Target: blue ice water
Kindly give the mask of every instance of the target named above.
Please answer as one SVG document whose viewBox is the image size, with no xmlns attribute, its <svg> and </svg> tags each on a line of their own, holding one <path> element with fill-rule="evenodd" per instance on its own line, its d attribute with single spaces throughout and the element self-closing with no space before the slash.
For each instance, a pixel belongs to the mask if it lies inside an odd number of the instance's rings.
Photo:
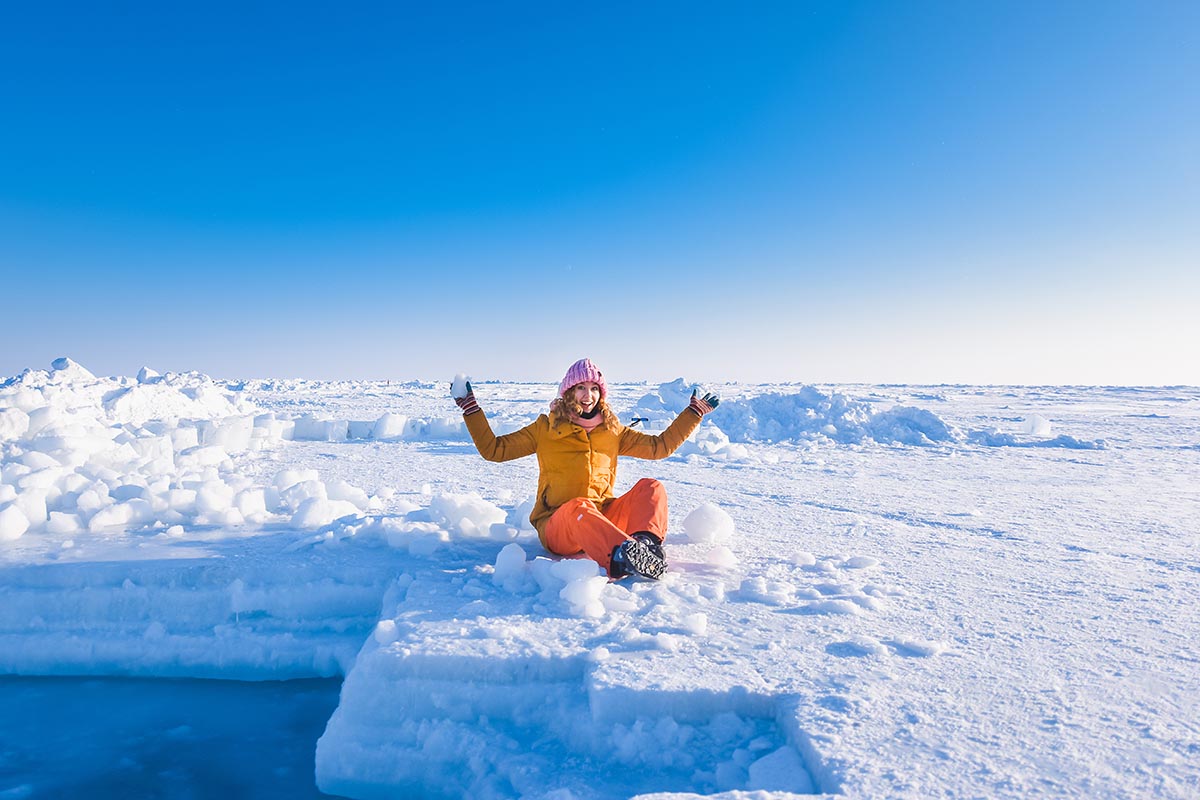
<svg viewBox="0 0 1200 800">
<path fill-rule="evenodd" d="M 251 682 L 217 680 L 0 676 L 0 799 L 53 797 L 189 799 L 193 798 L 326 797 L 316 789 L 313 773 L 315 745 L 338 701 L 340 679 Z"/>
</svg>

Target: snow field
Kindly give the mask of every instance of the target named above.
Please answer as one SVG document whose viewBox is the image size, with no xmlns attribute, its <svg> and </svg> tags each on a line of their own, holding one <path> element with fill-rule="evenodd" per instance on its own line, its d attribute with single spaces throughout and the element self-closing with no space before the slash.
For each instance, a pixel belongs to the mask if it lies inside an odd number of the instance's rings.
<svg viewBox="0 0 1200 800">
<path fill-rule="evenodd" d="M 670 572 L 662 583 L 609 583 L 589 561 L 546 559 L 527 523 L 535 469 L 528 460 L 498 467 L 480 460 L 457 426 L 444 383 L 215 382 L 196 374 L 97 379 L 67 360 L 0 385 L 0 567 L 0 671 L 25 674 L 121 674 L 263 678 L 346 674 L 342 700 L 317 749 L 320 786 L 351 796 L 611 798 L 731 797 L 779 800 L 807 790 L 857 797 L 1193 797 L 1200 784 L 1191 758 L 1200 746 L 1188 709 L 1198 699 L 1195 597 L 1196 454 L 1200 449 L 1200 396 L 1186 388 L 1151 390 L 981 387 L 717 387 L 725 400 L 679 456 L 658 462 L 622 461 L 621 485 L 654 476 L 671 486 Z M 512 430 L 544 410 L 552 386 L 482 383 L 475 390 L 498 430 Z M 659 386 L 612 384 L 609 393 L 623 420 L 633 412 L 659 426 L 691 385 L 679 381 Z"/>
</svg>

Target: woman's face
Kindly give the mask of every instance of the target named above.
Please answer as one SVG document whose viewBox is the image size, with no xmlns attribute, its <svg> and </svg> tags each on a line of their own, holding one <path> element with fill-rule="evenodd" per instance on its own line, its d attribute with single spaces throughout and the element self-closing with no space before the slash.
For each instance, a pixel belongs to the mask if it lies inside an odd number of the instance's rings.
<svg viewBox="0 0 1200 800">
<path fill-rule="evenodd" d="M 582 408 L 585 413 L 591 411 L 596 405 L 600 398 L 600 388 L 598 384 L 593 382 L 583 382 L 575 386 L 570 390 L 573 398 Z"/>
</svg>

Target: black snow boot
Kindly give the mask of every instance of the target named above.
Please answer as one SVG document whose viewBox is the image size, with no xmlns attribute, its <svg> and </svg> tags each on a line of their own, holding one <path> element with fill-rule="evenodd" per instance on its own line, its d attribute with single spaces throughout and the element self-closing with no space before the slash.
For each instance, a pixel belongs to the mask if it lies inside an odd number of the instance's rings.
<svg viewBox="0 0 1200 800">
<path fill-rule="evenodd" d="M 614 580 L 630 575 L 637 575 L 652 579 L 658 579 L 666 570 L 665 560 L 655 555 L 647 546 L 637 539 L 631 538 L 614 548 L 611 559 L 609 573 Z"/>
<path fill-rule="evenodd" d="M 635 539 L 641 542 L 658 558 L 666 562 L 665 551 L 663 545 L 663 540 L 656 535 L 648 531 L 639 531 L 631 534 L 631 538 Z"/>
</svg>

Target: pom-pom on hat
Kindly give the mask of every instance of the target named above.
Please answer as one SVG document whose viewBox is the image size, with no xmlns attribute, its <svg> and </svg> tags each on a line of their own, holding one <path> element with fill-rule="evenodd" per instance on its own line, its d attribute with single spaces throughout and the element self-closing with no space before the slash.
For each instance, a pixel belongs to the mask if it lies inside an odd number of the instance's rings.
<svg viewBox="0 0 1200 800">
<path fill-rule="evenodd" d="M 563 396 L 575 385 L 588 381 L 596 383 L 599 387 L 601 399 L 605 399 L 607 394 L 607 388 L 605 380 L 600 370 L 589 359 L 585 358 L 573 363 L 560 383 L 559 396 Z"/>
</svg>

